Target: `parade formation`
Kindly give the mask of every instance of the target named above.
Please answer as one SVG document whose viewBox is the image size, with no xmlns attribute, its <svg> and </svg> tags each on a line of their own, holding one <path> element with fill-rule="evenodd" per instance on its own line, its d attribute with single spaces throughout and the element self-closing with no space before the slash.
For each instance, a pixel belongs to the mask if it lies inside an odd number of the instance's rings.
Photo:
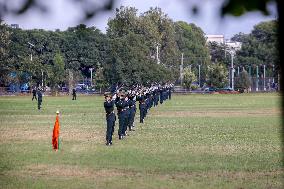
<svg viewBox="0 0 284 189">
<path fill-rule="evenodd" d="M 124 87 L 123 85 L 120 87 L 117 86 L 112 92 L 105 92 L 104 95 L 105 98 L 104 105 L 106 116 L 106 145 L 109 146 L 113 144 L 113 136 L 115 128 L 115 123 L 118 117 L 118 139 L 122 140 L 128 135 L 127 131 L 135 131 L 135 127 L 134 122 L 137 109 L 136 103 L 138 103 L 139 115 L 140 115 L 139 122 L 143 124 L 147 115 L 152 107 L 156 107 L 160 104 L 162 104 L 167 100 L 171 100 L 171 94 L 174 86 L 172 83 L 163 85 L 159 84 L 152 84 L 149 88 L 142 85 L 138 85 L 131 87 Z M 33 89 L 33 93 L 32 102 L 35 98 L 38 103 L 38 110 L 42 109 L 41 108 L 42 100 L 42 89 L 39 87 Z M 76 100 L 76 91 L 74 88 L 72 91 L 72 100 Z M 57 111 L 56 123 L 59 120 Z M 57 145 L 52 141 L 53 147 Z M 54 136 L 52 140 L 54 141 Z"/>
<path fill-rule="evenodd" d="M 134 128 L 135 127 L 134 122 L 137 108 L 136 106 L 136 102 L 139 102 L 140 119 L 139 123 L 144 123 L 144 121 L 151 108 L 158 106 L 159 102 L 161 104 L 168 99 L 171 100 L 171 95 L 173 84 L 169 84 L 161 85 L 154 84 L 149 87 L 146 87 L 139 85 L 125 89 L 121 88 L 117 89 L 113 92 L 107 92 L 104 94 L 105 98 L 104 106 L 106 113 L 106 120 L 107 124 L 106 135 L 106 145 L 109 146 L 113 144 L 112 140 L 114 132 L 116 119 L 115 110 L 115 105 L 117 109 L 118 125 L 118 139 L 122 140 L 128 135 L 127 131 L 135 131 Z"/>
</svg>

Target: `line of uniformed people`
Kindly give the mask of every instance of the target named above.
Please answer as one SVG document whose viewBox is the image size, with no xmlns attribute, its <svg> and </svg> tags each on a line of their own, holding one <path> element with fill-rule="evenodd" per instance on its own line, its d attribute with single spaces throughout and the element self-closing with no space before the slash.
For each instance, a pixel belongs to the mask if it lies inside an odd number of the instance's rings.
<svg viewBox="0 0 284 189">
<path fill-rule="evenodd" d="M 105 99 L 104 106 L 106 113 L 107 128 L 106 135 L 106 145 L 112 145 L 112 138 L 114 131 L 115 124 L 116 118 L 114 110 L 114 106 L 116 106 L 119 125 L 118 132 L 118 136 L 119 140 L 124 139 L 127 135 L 127 131 L 134 131 L 134 123 L 137 107 L 136 109 L 136 104 L 137 100 L 139 103 L 140 119 L 140 123 L 143 123 L 150 109 L 154 106 L 158 106 L 160 100 L 160 105 L 166 100 L 171 98 L 171 91 L 173 86 L 171 83 L 170 85 L 160 86 L 152 86 L 149 88 L 143 88 L 139 87 L 139 89 L 130 90 L 127 92 L 121 91 L 117 91 L 117 93 L 113 95 L 110 93 L 105 93 Z"/>
</svg>

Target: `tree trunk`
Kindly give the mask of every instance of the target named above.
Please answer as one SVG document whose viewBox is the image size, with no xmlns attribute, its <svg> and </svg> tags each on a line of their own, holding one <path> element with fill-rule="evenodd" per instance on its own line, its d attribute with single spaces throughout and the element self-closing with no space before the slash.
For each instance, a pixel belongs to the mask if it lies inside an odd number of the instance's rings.
<svg viewBox="0 0 284 189">
<path fill-rule="evenodd" d="M 70 97 L 72 95 L 72 91 L 74 87 L 74 80 L 73 73 L 70 68 L 69 70 L 68 68 L 69 82 L 69 95 Z"/>
</svg>

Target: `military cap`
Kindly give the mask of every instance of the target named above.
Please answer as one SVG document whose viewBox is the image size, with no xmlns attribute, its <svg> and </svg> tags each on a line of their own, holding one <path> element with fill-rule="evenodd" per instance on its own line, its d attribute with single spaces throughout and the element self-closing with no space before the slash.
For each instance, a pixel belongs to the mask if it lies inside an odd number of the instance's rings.
<svg viewBox="0 0 284 189">
<path fill-rule="evenodd" d="M 110 92 L 105 92 L 104 95 L 106 97 L 111 97 L 112 96 Z"/>
</svg>

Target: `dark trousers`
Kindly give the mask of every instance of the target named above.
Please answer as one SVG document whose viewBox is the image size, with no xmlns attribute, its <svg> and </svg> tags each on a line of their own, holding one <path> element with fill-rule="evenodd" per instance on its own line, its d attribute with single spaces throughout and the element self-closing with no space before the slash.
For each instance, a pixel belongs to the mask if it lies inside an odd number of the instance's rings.
<svg viewBox="0 0 284 189">
<path fill-rule="evenodd" d="M 154 102 L 154 106 L 158 106 L 159 98 L 159 96 L 157 95 L 155 95 Z"/>
<path fill-rule="evenodd" d="M 161 96 L 160 94 L 160 104 L 162 104 L 164 99 L 162 94 Z"/>
<path fill-rule="evenodd" d="M 115 121 L 115 115 L 116 114 L 112 113 L 108 115 L 106 115 L 107 126 L 106 135 L 106 140 L 108 143 L 112 142 L 112 136 L 114 131 Z"/>
<path fill-rule="evenodd" d="M 129 110 L 124 110 L 126 111 L 125 115 L 126 113 L 125 117 L 125 121 L 123 127 L 123 133 L 125 136 L 127 128 L 129 124 L 129 117 L 130 113 Z"/>
<path fill-rule="evenodd" d="M 140 105 L 140 109 L 139 107 L 140 111 L 140 123 L 143 123 L 144 117 L 145 119 L 146 112 L 147 110 L 145 105 Z"/>
<path fill-rule="evenodd" d="M 39 99 L 38 102 L 38 110 L 42 109 L 41 108 L 42 100 Z"/>
<path fill-rule="evenodd" d="M 126 121 L 126 116 L 125 112 L 121 112 L 118 114 L 119 124 L 118 135 L 120 136 L 124 135 L 124 128 Z"/>
<path fill-rule="evenodd" d="M 76 94 L 73 94 L 73 96 L 72 100 L 76 100 Z"/>
<path fill-rule="evenodd" d="M 36 101 L 37 99 L 37 98 L 35 94 L 33 94 L 32 101 L 35 99 Z"/>
<path fill-rule="evenodd" d="M 135 112 L 135 108 L 134 107 L 130 109 L 129 120 L 129 124 L 128 125 L 130 131 L 131 129 L 134 125 Z"/>
</svg>

